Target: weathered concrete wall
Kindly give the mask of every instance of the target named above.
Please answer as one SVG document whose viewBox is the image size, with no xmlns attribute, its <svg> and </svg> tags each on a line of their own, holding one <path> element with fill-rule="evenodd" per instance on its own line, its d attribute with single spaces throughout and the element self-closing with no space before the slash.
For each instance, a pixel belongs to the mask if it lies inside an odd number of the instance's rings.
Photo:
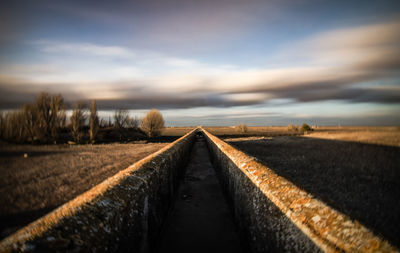
<svg viewBox="0 0 400 253">
<path fill-rule="evenodd" d="M 232 208 L 238 225 L 253 252 L 314 252 L 318 251 L 335 252 L 339 251 L 354 252 L 378 251 L 383 252 L 398 252 L 399 250 L 377 236 L 356 221 L 352 221 L 349 217 L 331 208 L 308 193 L 300 189 L 251 157 L 236 149 L 202 129 L 205 135 L 211 156 L 218 176 Z"/>
<path fill-rule="evenodd" d="M 25 227 L 0 242 L 0 252 L 52 252 L 56 251 L 65 252 L 123 252 L 127 251 L 136 252 L 146 252 L 151 251 L 154 241 L 158 236 L 163 222 L 177 187 L 179 176 L 183 171 L 190 153 L 195 138 L 196 130 L 193 131 L 155 153 L 134 164 L 50 213 Z"/>
</svg>

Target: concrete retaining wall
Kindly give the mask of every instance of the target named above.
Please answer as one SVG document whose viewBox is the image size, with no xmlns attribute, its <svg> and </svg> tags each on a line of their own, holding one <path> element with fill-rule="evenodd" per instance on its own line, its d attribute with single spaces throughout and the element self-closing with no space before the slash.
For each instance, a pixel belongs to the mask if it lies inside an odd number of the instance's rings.
<svg viewBox="0 0 400 253">
<path fill-rule="evenodd" d="M 64 252 L 68 251 L 75 252 L 89 251 L 94 252 L 114 252 L 119 251 L 144 252 L 151 251 L 154 240 L 158 237 L 162 224 L 167 213 L 172 199 L 175 193 L 178 182 L 188 159 L 195 138 L 196 130 L 193 131 L 155 153 L 147 157 L 104 181 L 90 190 L 67 203 L 45 216 L 39 219 L 6 238 L 0 244 L 0 252 L 52 252 L 57 251 Z"/>
<path fill-rule="evenodd" d="M 352 221 L 349 217 L 331 208 L 308 193 L 300 189 L 251 157 L 241 152 L 202 129 L 206 137 L 207 143 L 217 174 L 233 210 L 236 222 L 253 252 L 313 252 L 318 251 L 335 252 L 339 251 L 356 252 L 376 251 L 383 252 L 398 252 L 399 250 L 377 236 L 356 221 Z"/>
</svg>

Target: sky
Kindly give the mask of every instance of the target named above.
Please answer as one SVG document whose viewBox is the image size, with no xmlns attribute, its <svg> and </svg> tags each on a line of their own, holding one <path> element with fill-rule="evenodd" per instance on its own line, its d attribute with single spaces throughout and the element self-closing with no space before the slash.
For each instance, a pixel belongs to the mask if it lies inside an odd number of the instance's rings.
<svg viewBox="0 0 400 253">
<path fill-rule="evenodd" d="M 379 0 L 375 1 L 269 0 L 136 0 L 127 1 L 51 0 L 8 0 L 0 2 L 0 110 L 9 110 L 34 101 L 40 92 L 61 93 L 70 107 L 76 102 L 96 99 L 101 117 L 111 117 L 115 109 L 128 109 L 133 116 L 142 117 L 151 109 L 155 108 L 161 111 L 168 126 L 233 125 L 244 123 L 250 126 L 300 124 L 304 122 L 314 125 L 400 125 L 400 1 Z"/>
</svg>

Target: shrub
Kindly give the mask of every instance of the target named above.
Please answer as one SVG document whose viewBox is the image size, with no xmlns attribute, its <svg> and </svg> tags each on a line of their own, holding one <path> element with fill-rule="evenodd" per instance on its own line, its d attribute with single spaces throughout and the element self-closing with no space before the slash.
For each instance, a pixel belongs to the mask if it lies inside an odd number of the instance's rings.
<svg viewBox="0 0 400 253">
<path fill-rule="evenodd" d="M 10 136 L 10 113 L 12 112 L 4 112 L 6 113 L 2 113 L 2 131 L 1 136 L 2 134 L 2 139 L 7 140 L 9 140 Z"/>
<path fill-rule="evenodd" d="M 289 124 L 288 127 L 288 131 L 297 132 L 298 131 L 298 127 L 292 124 Z"/>
<path fill-rule="evenodd" d="M 309 132 L 314 130 L 308 125 L 309 124 L 304 123 L 303 124 L 300 129 L 300 131 L 304 133 Z"/>
<path fill-rule="evenodd" d="M 1 110 L 0 112 L 0 137 L 1 139 L 5 139 L 4 133 L 5 131 L 5 115 Z"/>
<path fill-rule="evenodd" d="M 8 141 L 21 143 L 27 141 L 31 135 L 28 128 L 25 124 L 25 110 L 16 110 L 5 113 L 0 113 L 0 138 Z"/>
<path fill-rule="evenodd" d="M 64 101 L 61 95 L 52 96 L 47 93 L 41 93 L 36 100 L 34 104 L 25 104 L 21 109 L 9 112 L 5 114 L 1 113 L 0 122 L 1 138 L 9 141 L 22 142 L 38 140 L 42 142 L 47 142 L 51 140 L 55 140 L 58 136 L 60 128 L 64 127 L 66 118 Z"/>
<path fill-rule="evenodd" d="M 141 129 L 146 133 L 149 138 L 153 137 L 158 136 L 162 133 L 161 132 L 164 127 L 164 120 L 162 114 L 156 109 L 152 109 L 154 110 L 149 111 L 143 119 L 141 123 Z"/>
<path fill-rule="evenodd" d="M 76 103 L 73 110 L 72 114 L 70 118 L 71 124 L 71 132 L 75 142 L 80 143 L 82 139 L 82 131 L 81 131 L 85 123 L 86 119 L 86 113 L 84 108 L 84 104 L 80 103 Z"/>
<path fill-rule="evenodd" d="M 22 110 L 18 110 L 12 113 L 13 123 L 12 125 L 14 129 L 13 129 L 15 134 L 15 138 L 14 138 L 16 141 L 21 143 L 26 141 L 27 137 L 26 132 L 26 128 L 24 124 L 24 115 Z"/>
<path fill-rule="evenodd" d="M 3 138 L 4 124 L 4 118 L 3 113 L 4 112 L 0 111 L 0 139 Z"/>
<path fill-rule="evenodd" d="M 90 111 L 89 126 L 89 133 L 90 141 L 93 143 L 95 140 L 97 136 L 99 129 L 99 123 L 100 125 L 99 118 L 97 113 L 97 109 L 95 100 L 92 100 L 90 107 Z"/>
<path fill-rule="evenodd" d="M 134 129 L 138 128 L 139 124 L 139 120 L 135 117 L 128 117 L 127 123 L 127 127 L 130 128 L 134 128 Z"/>
<path fill-rule="evenodd" d="M 244 133 L 248 132 L 248 128 L 246 124 L 242 123 L 240 124 L 235 126 L 235 129 L 240 133 Z"/>
<path fill-rule="evenodd" d="M 99 127 L 102 128 L 110 127 L 113 125 L 110 123 L 111 122 L 101 118 L 99 122 Z"/>
<path fill-rule="evenodd" d="M 26 139 L 26 133 L 24 123 L 24 115 L 22 110 L 17 110 L 10 112 L 6 113 L 3 117 L 3 124 L 4 129 L 3 130 L 2 135 L 5 140 L 17 142 L 24 142 Z"/>
</svg>

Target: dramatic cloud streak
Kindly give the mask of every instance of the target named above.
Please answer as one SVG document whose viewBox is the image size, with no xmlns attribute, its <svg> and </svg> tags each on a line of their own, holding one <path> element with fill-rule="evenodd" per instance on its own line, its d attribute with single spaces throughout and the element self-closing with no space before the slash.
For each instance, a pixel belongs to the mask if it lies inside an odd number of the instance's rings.
<svg viewBox="0 0 400 253">
<path fill-rule="evenodd" d="M 81 94 L 77 99 L 95 98 L 100 100 L 99 104 L 108 107 L 117 106 L 145 108 L 155 106 L 172 108 L 204 106 L 227 106 L 257 104 L 273 99 L 285 98 L 303 102 L 338 99 L 342 100 L 387 103 L 398 103 L 400 89 L 398 83 L 389 87 L 382 87 L 382 82 L 388 79 L 396 82 L 400 80 L 400 37 L 397 32 L 400 28 L 400 23 L 388 23 L 331 31 L 292 46 L 291 51 L 308 53 L 298 55 L 299 60 L 304 58 L 304 67 L 291 67 L 268 69 L 242 69 L 232 66 L 202 64 L 194 60 L 169 57 L 150 52 L 135 52 L 127 48 L 115 46 L 104 46 L 82 43 L 61 43 L 46 41 L 36 42 L 41 51 L 49 53 L 63 53 L 94 56 L 104 56 L 111 59 L 123 57 L 127 62 L 125 67 L 117 65 L 108 69 L 97 69 L 93 70 L 103 79 L 102 71 L 108 71 L 111 75 L 108 82 L 98 80 L 96 75 L 84 70 L 81 76 L 88 76 L 83 80 L 79 80 L 78 70 L 72 69 L 77 79 L 68 86 L 63 81 L 63 75 L 67 77 L 68 67 L 48 67 L 46 72 L 46 65 L 42 66 L 8 69 L 8 73 L 14 74 L 17 79 L 19 74 L 28 71 L 24 77 L 45 76 L 49 73 L 60 72 L 57 79 L 50 83 L 43 82 L 46 78 L 39 79 L 42 83 L 29 83 L 29 78 L 24 81 L 30 87 L 29 92 L 40 89 L 51 90 L 58 90 L 63 93 L 74 93 Z M 27 87 L 21 85 L 12 85 L 4 77 L 1 86 L 18 93 L 23 97 Z M 150 65 L 154 66 L 153 71 L 158 75 L 146 74 Z M 361 87 L 364 82 L 375 83 L 372 87 Z M 60 84 L 55 87 L 54 82 Z M 102 98 L 102 94 L 109 94 Z"/>
<path fill-rule="evenodd" d="M 79 54 L 77 55 L 85 54 L 102 56 L 123 57 L 131 57 L 133 53 L 129 50 L 125 48 L 117 46 L 102 46 L 89 43 L 73 43 L 57 42 L 45 40 L 40 40 L 42 41 L 37 41 L 33 42 L 34 45 L 38 45 L 43 52 L 52 53 L 58 53 Z"/>
</svg>

